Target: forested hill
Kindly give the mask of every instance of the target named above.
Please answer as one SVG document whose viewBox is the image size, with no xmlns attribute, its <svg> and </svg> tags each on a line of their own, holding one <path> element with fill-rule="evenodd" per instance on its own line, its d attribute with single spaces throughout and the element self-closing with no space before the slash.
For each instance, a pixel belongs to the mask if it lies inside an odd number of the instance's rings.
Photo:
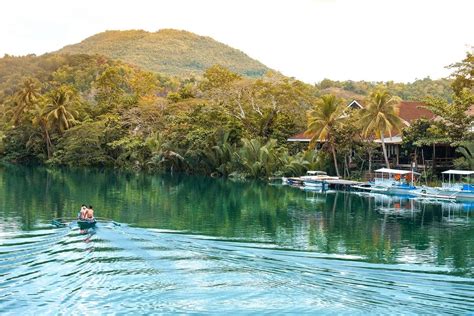
<svg viewBox="0 0 474 316">
<path fill-rule="evenodd" d="M 260 77 L 270 69 L 238 50 L 216 41 L 209 37 L 200 36 L 189 32 L 170 29 L 166 29 L 156 32 L 149 32 L 141 30 L 117 31 L 107 31 L 92 36 L 77 44 L 65 46 L 58 53 L 83 54 L 97 54 L 120 60 L 137 65 L 147 70 L 174 76 L 187 77 L 194 75 L 200 75 L 208 68 L 214 65 L 219 64 L 239 74 L 250 77 Z"/>
</svg>

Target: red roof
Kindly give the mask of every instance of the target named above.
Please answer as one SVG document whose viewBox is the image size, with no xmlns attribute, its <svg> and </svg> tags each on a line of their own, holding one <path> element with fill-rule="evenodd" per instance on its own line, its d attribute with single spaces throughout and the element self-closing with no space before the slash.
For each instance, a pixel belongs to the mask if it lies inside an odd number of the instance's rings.
<svg viewBox="0 0 474 316">
<path fill-rule="evenodd" d="M 287 140 L 290 141 L 308 141 L 308 142 L 312 139 L 313 135 L 314 134 L 306 134 L 303 132 L 292 136 Z"/>
<path fill-rule="evenodd" d="M 425 104 L 421 102 L 406 101 L 402 101 L 397 107 L 399 112 L 398 111 L 398 115 L 403 119 L 409 123 L 417 119 L 424 118 L 428 119 L 432 119 L 436 116 L 431 111 L 423 107 Z"/>
</svg>

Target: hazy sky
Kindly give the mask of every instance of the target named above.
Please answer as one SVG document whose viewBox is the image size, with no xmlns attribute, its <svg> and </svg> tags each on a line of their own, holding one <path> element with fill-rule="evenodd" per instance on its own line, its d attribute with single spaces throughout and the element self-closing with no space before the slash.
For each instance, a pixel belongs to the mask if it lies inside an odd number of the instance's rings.
<svg viewBox="0 0 474 316">
<path fill-rule="evenodd" d="M 6 0 L 1 3 L 2 12 L 0 20 L 0 57 L 5 53 L 19 55 L 30 53 L 42 54 L 82 40 L 96 33 L 109 30 L 143 29 L 149 31 L 154 31 L 164 28 L 184 29 L 201 35 L 206 35 L 240 50 L 270 67 L 312 84 L 325 78 L 341 80 L 379 80 L 410 81 L 428 76 L 438 79 L 450 73 L 444 67 L 463 58 L 474 42 L 474 0 L 270 0 L 154 0 L 112 1 L 96 0 L 62 1 L 44 0 L 40 1 Z"/>
</svg>

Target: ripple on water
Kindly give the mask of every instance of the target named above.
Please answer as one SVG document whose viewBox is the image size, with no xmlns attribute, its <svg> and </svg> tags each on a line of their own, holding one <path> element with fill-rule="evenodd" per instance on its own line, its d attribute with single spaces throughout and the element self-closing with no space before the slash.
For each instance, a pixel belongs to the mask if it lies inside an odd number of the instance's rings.
<svg viewBox="0 0 474 316">
<path fill-rule="evenodd" d="M 99 225 L 98 229 L 82 235 L 77 229 L 53 229 L 45 227 L 32 233 L 4 236 L 0 248 L 0 312 L 8 311 L 18 315 L 27 312 L 46 314 L 95 311 L 143 313 L 153 310 L 164 312 L 265 312 L 380 313 L 465 313 L 474 310 L 474 300 L 471 294 L 474 287 L 474 281 L 469 278 L 450 275 L 446 269 L 416 265 L 387 265 L 366 263 L 358 256 L 332 256 L 315 253 L 277 249 L 275 245 L 222 240 L 184 234 L 136 228 Z"/>
</svg>

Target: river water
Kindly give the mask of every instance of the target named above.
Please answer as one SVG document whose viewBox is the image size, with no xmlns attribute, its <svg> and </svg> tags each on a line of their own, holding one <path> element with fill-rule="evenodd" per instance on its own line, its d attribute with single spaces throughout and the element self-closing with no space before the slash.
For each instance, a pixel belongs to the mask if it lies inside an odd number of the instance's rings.
<svg viewBox="0 0 474 316">
<path fill-rule="evenodd" d="M 8 166 L 0 168 L 0 313 L 16 315 L 80 314 L 223 313 L 390 314 L 468 314 L 474 312 L 474 206 L 470 205 L 341 192 L 313 193 L 293 188 L 254 182 L 242 182 L 193 176 L 173 175 L 158 176 L 126 174 L 112 171 L 47 169 Z M 102 218 L 95 229 L 81 231 L 72 220 L 82 203 L 92 204 L 98 217 Z M 64 218 L 65 228 L 51 225 L 52 218 Z"/>
</svg>

